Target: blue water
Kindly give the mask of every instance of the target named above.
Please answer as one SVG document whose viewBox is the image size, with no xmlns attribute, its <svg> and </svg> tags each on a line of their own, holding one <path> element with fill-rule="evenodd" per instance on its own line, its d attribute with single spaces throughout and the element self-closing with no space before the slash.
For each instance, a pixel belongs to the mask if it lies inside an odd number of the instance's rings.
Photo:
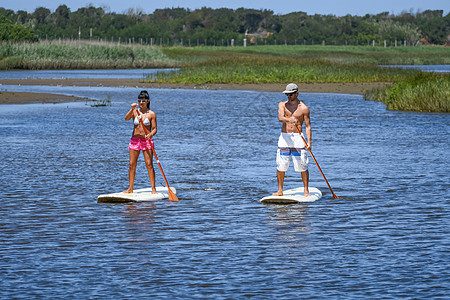
<svg viewBox="0 0 450 300">
<path fill-rule="evenodd" d="M 110 96 L 113 106 L 95 108 L 85 103 L 14 105 L 0 105 L 1 200 L 0 215 L 0 298 L 77 299 L 135 298 L 282 299 L 357 299 L 376 298 L 443 299 L 449 295 L 450 161 L 450 114 L 424 114 L 387 111 L 382 103 L 364 101 L 361 96 L 333 94 L 302 94 L 301 99 L 310 107 L 313 133 L 313 152 L 338 198 L 334 199 L 311 158 L 310 170 L 311 184 L 324 192 L 322 200 L 302 205 L 263 205 L 258 200 L 276 190 L 276 144 L 281 125 L 277 120 L 277 102 L 285 99 L 281 94 L 245 91 L 151 90 L 151 106 L 158 118 L 158 133 L 155 139 L 157 153 L 170 185 L 177 187 L 179 202 L 162 201 L 134 204 L 97 204 L 96 197 L 100 194 L 127 188 L 128 144 L 133 125 L 123 119 L 140 90 L 135 88 L 6 86 L 8 90 L 61 93 L 100 99 Z M 135 188 L 147 187 L 150 183 L 140 156 Z M 301 186 L 300 177 L 290 166 L 285 183 L 286 189 Z M 157 168 L 157 184 L 161 185 L 165 182 Z"/>
<path fill-rule="evenodd" d="M 447 73 L 450 72 L 450 65 L 383 65 L 382 67 L 402 68 L 407 69 L 415 69 L 420 70 L 426 72 Z"/>
<path fill-rule="evenodd" d="M 45 70 L 23 71 L 0 71 L 0 79 L 141 79 L 146 78 L 150 74 L 155 74 L 158 72 L 169 72 L 175 69 L 107 69 L 103 70 Z"/>
</svg>

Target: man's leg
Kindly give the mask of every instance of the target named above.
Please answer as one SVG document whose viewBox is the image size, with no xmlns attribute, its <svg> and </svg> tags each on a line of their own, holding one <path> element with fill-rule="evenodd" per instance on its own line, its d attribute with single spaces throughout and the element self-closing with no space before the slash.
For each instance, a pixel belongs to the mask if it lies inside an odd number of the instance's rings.
<svg viewBox="0 0 450 300">
<path fill-rule="evenodd" d="M 276 196 L 282 196 L 283 194 L 283 187 L 285 175 L 285 172 L 277 170 L 277 175 L 278 187 L 278 191 L 272 195 Z"/>
<path fill-rule="evenodd" d="M 304 196 L 306 197 L 311 196 L 309 192 L 309 171 L 307 170 L 303 172 L 301 172 L 301 175 L 304 187 Z"/>
</svg>

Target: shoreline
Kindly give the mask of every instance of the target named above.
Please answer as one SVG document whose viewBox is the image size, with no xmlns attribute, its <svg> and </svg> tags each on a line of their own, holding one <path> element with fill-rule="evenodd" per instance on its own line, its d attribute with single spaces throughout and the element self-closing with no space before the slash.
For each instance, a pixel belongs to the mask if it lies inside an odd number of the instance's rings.
<svg viewBox="0 0 450 300">
<path fill-rule="evenodd" d="M 267 92 L 279 92 L 283 91 L 287 83 L 277 84 L 278 83 L 268 84 L 186 84 L 142 82 L 142 80 L 134 79 L 0 79 L 0 90 L 2 85 L 33 86 L 33 85 L 52 86 L 71 86 L 75 87 L 80 86 L 105 87 L 132 87 L 144 89 L 189 89 L 212 90 L 241 90 Z M 352 94 L 362 95 L 366 91 L 384 86 L 390 83 L 380 82 L 373 82 L 369 83 L 298 83 L 300 93 L 329 93 Z M 81 101 L 85 101 L 89 99 L 58 94 L 46 93 L 0 91 L 0 104 L 18 104 L 41 103 L 55 103 Z"/>
<path fill-rule="evenodd" d="M 46 104 L 51 104 L 72 102 L 87 101 L 93 101 L 89 99 L 71 96 L 60 94 L 45 93 L 23 92 L 18 92 L 0 91 L 0 105 L 15 104 L 35 104 L 39 103 Z"/>
</svg>

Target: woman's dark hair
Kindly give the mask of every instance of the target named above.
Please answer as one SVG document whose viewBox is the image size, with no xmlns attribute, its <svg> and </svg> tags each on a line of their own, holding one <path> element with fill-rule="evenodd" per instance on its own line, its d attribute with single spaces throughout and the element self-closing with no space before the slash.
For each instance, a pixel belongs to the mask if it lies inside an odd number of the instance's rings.
<svg viewBox="0 0 450 300">
<path fill-rule="evenodd" d="M 138 99 L 145 99 L 150 100 L 149 97 L 149 95 L 147 91 L 146 90 L 142 90 L 138 96 Z M 150 109 L 150 101 L 148 101 L 147 106 L 148 109 Z"/>
</svg>

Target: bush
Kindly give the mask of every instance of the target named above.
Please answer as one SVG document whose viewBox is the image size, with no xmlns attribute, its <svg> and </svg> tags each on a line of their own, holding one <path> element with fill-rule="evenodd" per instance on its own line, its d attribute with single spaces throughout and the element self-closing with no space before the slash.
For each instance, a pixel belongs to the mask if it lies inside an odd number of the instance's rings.
<svg viewBox="0 0 450 300">
<path fill-rule="evenodd" d="M 33 31 L 31 28 L 23 26 L 18 24 L 14 24 L 4 16 L 0 15 L 0 40 L 9 42 L 10 41 L 14 42 L 25 41 L 34 42 L 38 41 L 37 35 Z"/>
</svg>

